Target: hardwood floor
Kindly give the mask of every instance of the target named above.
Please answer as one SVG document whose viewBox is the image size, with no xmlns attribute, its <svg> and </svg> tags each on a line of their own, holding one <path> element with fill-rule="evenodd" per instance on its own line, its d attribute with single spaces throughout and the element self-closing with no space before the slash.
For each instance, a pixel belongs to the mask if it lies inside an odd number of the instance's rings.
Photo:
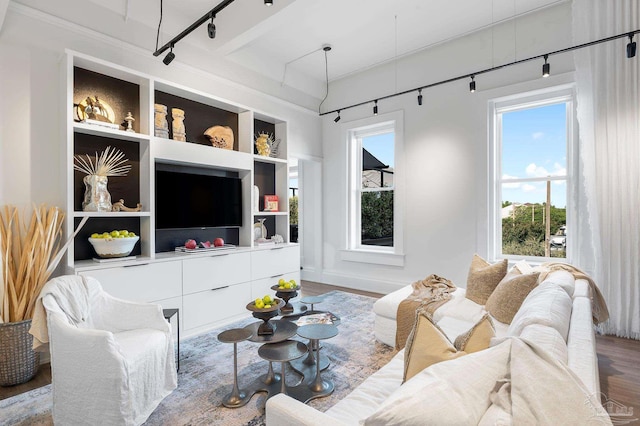
<svg viewBox="0 0 640 426">
<path fill-rule="evenodd" d="M 632 407 L 635 413 L 640 413 L 640 355 L 640 341 L 620 338 L 613 336 L 597 336 L 596 339 L 601 390 L 604 402 L 607 398 L 613 400 L 627 407 Z M 43 386 L 51 382 L 51 373 L 49 364 L 43 364 L 35 378 L 24 384 L 11 387 L 0 387 L 0 400 Z M 370 292 L 354 290 L 341 287 L 312 282 L 303 281 L 301 292 L 303 296 L 313 296 L 323 294 L 333 290 L 339 290 L 379 298 L 381 294 Z"/>
</svg>

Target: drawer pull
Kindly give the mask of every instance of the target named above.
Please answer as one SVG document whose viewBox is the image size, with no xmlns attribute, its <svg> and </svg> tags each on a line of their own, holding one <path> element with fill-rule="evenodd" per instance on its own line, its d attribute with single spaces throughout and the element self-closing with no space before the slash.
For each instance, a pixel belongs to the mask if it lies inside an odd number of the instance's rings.
<svg viewBox="0 0 640 426">
<path fill-rule="evenodd" d="M 269 278 L 271 279 L 283 276 L 285 274 L 276 274 L 278 275 L 274 275 Z"/>
<path fill-rule="evenodd" d="M 274 248 L 270 249 L 272 250 L 278 250 L 286 248 L 284 247 L 276 247 Z"/>
<path fill-rule="evenodd" d="M 143 266 L 149 265 L 149 263 L 139 263 L 141 264 L 136 264 L 124 265 L 121 267 L 127 268 Z"/>
<path fill-rule="evenodd" d="M 229 287 L 228 285 L 226 286 L 220 287 L 211 289 L 211 291 L 215 291 L 228 288 Z"/>
</svg>

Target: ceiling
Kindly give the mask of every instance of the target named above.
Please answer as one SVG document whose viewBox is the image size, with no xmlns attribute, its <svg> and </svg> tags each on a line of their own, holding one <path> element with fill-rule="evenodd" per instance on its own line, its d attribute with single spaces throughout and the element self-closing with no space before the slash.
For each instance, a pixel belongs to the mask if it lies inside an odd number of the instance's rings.
<svg viewBox="0 0 640 426">
<path fill-rule="evenodd" d="M 330 81 L 352 74 L 513 18 L 566 0 L 284 0 L 274 0 L 274 6 L 266 7 L 261 0 L 235 0 L 216 16 L 217 35 L 213 40 L 208 37 L 206 23 L 189 34 L 176 45 L 174 51 L 179 59 L 181 49 L 187 44 L 216 57 L 251 70 L 262 76 L 316 97 L 323 92 L 327 73 Z M 86 22 L 87 14 L 91 14 L 93 20 L 107 9 L 113 14 L 118 14 L 128 27 L 143 26 L 155 35 L 159 22 L 161 1 L 163 8 L 160 42 L 161 46 L 207 13 L 223 0 L 88 0 L 82 5 Z M 57 2 L 59 15 L 63 0 L 15 0 L 41 9 L 49 8 L 54 15 Z M 333 48 L 327 54 L 327 68 L 322 47 L 327 44 Z M 144 47 L 155 51 L 155 36 L 153 41 Z"/>
</svg>

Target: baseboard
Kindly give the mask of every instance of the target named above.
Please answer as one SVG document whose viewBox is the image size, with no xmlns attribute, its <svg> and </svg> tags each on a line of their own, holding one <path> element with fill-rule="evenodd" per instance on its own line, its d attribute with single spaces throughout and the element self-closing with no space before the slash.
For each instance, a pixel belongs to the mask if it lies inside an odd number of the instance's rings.
<svg viewBox="0 0 640 426">
<path fill-rule="evenodd" d="M 325 270 L 318 279 L 312 281 L 357 290 L 383 294 L 387 294 L 399 289 L 411 283 L 409 282 L 404 282 L 381 280 L 375 280 L 367 278 L 363 278 L 357 275 L 346 274 L 342 272 Z"/>
</svg>

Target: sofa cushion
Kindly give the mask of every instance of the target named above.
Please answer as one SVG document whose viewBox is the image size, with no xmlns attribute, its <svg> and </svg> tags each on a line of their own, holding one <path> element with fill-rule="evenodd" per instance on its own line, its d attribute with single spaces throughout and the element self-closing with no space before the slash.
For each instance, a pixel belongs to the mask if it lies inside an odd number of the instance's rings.
<svg viewBox="0 0 640 426">
<path fill-rule="evenodd" d="M 575 289 L 575 277 L 570 272 L 563 270 L 559 270 L 551 273 L 545 278 L 543 282 L 551 282 L 559 286 L 565 290 L 570 297 L 572 297 L 574 293 Z"/>
<path fill-rule="evenodd" d="M 478 352 L 444 363 L 439 363 L 423 370 L 394 391 L 376 411 L 364 421 L 364 425 L 369 426 L 413 425 L 420 426 L 427 424 L 452 425 L 469 425 L 478 423 L 490 405 L 490 394 L 497 381 L 508 373 L 509 358 L 508 353 L 500 348 L 491 348 L 485 351 Z"/>
<path fill-rule="evenodd" d="M 539 324 L 530 324 L 524 328 L 520 336 L 523 339 L 527 340 L 533 345 L 540 347 L 552 355 L 556 359 L 566 365 L 568 361 L 568 349 L 567 344 L 559 333 L 555 328 Z"/>
<path fill-rule="evenodd" d="M 401 350 L 386 364 L 375 373 L 367 378 L 350 393 L 344 398 L 340 400 L 328 409 L 325 413 L 337 421 L 325 425 L 328 426 L 336 423 L 348 425 L 357 425 L 361 420 L 366 418 L 375 412 L 380 406 L 395 390 L 399 388 L 402 382 L 404 363 L 404 350 Z"/>
<path fill-rule="evenodd" d="M 405 351 L 405 364 L 404 369 L 403 382 L 409 379 L 430 365 L 443 361 L 456 358 L 465 354 L 464 352 L 458 352 L 442 330 L 433 322 L 430 314 L 420 309 L 416 311 L 416 317 L 413 328 L 407 340 Z"/>
<path fill-rule="evenodd" d="M 485 314 L 478 323 L 466 332 L 457 336 L 454 343 L 454 347 L 459 351 L 463 351 L 466 353 L 471 353 L 486 349 L 488 348 L 492 337 L 495 337 L 495 329 L 492 321 L 489 315 Z"/>
<path fill-rule="evenodd" d="M 538 285 L 538 278 L 540 273 L 523 274 L 515 275 L 509 280 L 502 280 L 497 286 L 486 302 L 485 309 L 495 318 L 499 321 L 505 323 L 510 323 L 522 304 L 527 295 Z"/>
<path fill-rule="evenodd" d="M 565 291 L 557 285 L 550 282 L 543 282 L 533 289 L 525 299 L 512 321 L 507 332 L 507 336 L 520 336 L 525 327 L 531 324 L 539 324 L 549 326 L 555 328 L 566 342 L 567 338 L 572 308 L 572 300 Z"/>
<path fill-rule="evenodd" d="M 502 279 L 503 279 L 507 272 L 507 259 L 491 264 L 476 254 L 474 254 L 469 270 L 468 274 L 466 292 L 466 297 L 471 300 L 481 305 L 485 305 L 488 298 Z"/>
</svg>

